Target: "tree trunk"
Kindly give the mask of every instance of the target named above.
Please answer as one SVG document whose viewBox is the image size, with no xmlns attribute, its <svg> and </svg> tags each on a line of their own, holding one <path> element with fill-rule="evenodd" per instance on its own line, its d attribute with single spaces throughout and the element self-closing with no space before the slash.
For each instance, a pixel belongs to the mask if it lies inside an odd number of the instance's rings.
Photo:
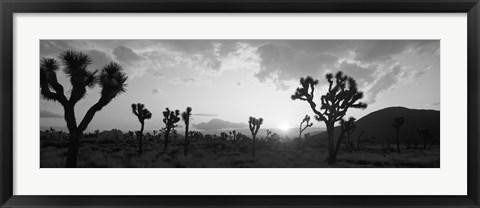
<svg viewBox="0 0 480 208">
<path fill-rule="evenodd" d="M 400 149 L 399 144 L 400 146 L 399 137 L 399 128 L 396 129 L 397 144 L 397 152 L 400 153 Z"/>
<path fill-rule="evenodd" d="M 139 144 L 139 154 L 142 154 L 142 149 L 143 141 L 142 143 L 143 133 L 144 128 L 144 124 L 142 121 L 141 125 L 141 129 L 138 136 L 139 136 L 138 142 Z"/>
<path fill-rule="evenodd" d="M 83 132 L 79 131 L 77 127 L 74 110 L 73 106 L 69 104 L 68 104 L 64 106 L 64 113 L 65 111 L 64 118 L 66 122 L 67 126 L 69 130 L 69 141 L 67 153 L 66 167 L 69 168 L 76 168 L 77 166 L 77 160 L 79 149 L 79 142 Z"/>
<path fill-rule="evenodd" d="M 334 124 L 332 123 L 326 123 L 328 136 L 328 149 L 329 153 L 328 164 L 331 165 L 335 165 L 336 163 L 336 157 L 334 143 Z"/>
<path fill-rule="evenodd" d="M 79 149 L 79 142 L 82 135 L 82 133 L 78 132 L 75 130 L 71 130 L 70 133 L 70 137 L 67 154 L 66 168 L 76 168 L 77 166 L 77 160 Z"/>
<path fill-rule="evenodd" d="M 165 133 L 164 139 L 165 138 L 164 148 L 164 152 L 166 152 L 168 147 L 169 134 L 170 130 L 167 130 Z"/>
<path fill-rule="evenodd" d="M 189 137 L 188 132 L 188 127 L 189 127 L 187 123 L 186 125 L 185 133 L 184 142 L 184 156 L 187 156 L 188 146 L 188 135 Z"/>
<path fill-rule="evenodd" d="M 298 142 L 300 146 L 301 144 L 302 130 L 302 124 L 300 124 L 300 128 L 299 131 L 300 129 L 299 136 L 299 140 L 298 141 L 300 142 Z"/>
<path fill-rule="evenodd" d="M 252 155 L 255 159 L 255 135 L 253 135 L 253 140 L 252 151 Z"/>
</svg>

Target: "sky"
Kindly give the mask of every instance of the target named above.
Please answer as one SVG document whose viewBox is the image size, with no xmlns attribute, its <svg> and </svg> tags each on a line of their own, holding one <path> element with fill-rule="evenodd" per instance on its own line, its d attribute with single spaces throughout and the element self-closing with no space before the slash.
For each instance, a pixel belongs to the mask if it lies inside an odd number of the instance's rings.
<svg viewBox="0 0 480 208">
<path fill-rule="evenodd" d="M 152 118 L 144 123 L 146 131 L 164 127 L 162 112 L 167 108 L 185 111 L 187 106 L 192 107 L 191 130 L 217 130 L 243 128 L 247 127 L 249 116 L 264 118 L 263 128 L 296 128 L 306 115 L 315 116 L 307 102 L 290 98 L 299 84 L 300 77 L 311 76 L 320 82 L 316 88 L 314 100 L 319 101 L 320 96 L 327 91 L 325 74 L 340 71 L 355 79 L 365 96 L 361 101 L 369 104 L 366 109 L 349 109 L 346 116 L 352 116 L 358 119 L 370 113 L 387 107 L 400 106 L 416 109 L 429 109 L 440 110 L 440 40 L 434 40 L 40 40 L 40 58 L 58 58 L 59 54 L 66 50 L 73 50 L 85 53 L 93 59 L 89 69 L 93 71 L 111 62 L 115 62 L 121 65 L 128 77 L 127 84 L 127 91 L 119 96 L 97 113 L 86 131 L 118 129 L 125 131 L 140 129 L 140 124 L 132 112 L 131 103 L 143 103 L 152 113 Z M 40 127 L 66 127 L 63 117 L 63 107 L 58 103 L 40 98 Z M 76 105 L 76 114 L 78 124 L 86 112 L 99 98 L 100 86 L 87 90 L 87 96 Z M 59 70 L 57 74 L 60 83 L 68 90 L 71 86 L 65 74 Z M 324 128 L 324 124 L 313 120 L 314 127 Z M 183 122 L 179 122 L 181 130 Z"/>
</svg>

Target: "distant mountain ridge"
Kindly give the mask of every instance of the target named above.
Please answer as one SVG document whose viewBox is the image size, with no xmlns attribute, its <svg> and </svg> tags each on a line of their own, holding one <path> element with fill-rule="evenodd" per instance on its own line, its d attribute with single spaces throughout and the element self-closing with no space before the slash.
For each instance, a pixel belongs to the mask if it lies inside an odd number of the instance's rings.
<svg viewBox="0 0 480 208">
<path fill-rule="evenodd" d="M 400 142 L 403 143 L 416 142 L 420 144 L 423 142 L 415 129 L 428 129 L 432 132 L 434 139 L 438 140 L 440 137 L 440 111 L 434 110 L 412 109 L 401 107 L 388 107 L 371 113 L 359 119 L 355 122 L 357 127 L 354 133 L 350 137 L 350 139 L 356 142 L 357 138 L 363 130 L 363 134 L 361 137 L 361 143 L 375 143 L 379 144 L 386 143 L 384 144 L 390 143 L 391 144 L 395 142 L 395 130 L 392 124 L 395 117 L 404 117 L 405 122 L 400 129 Z M 327 132 L 323 132 L 316 138 L 325 139 L 328 137 Z M 335 127 L 336 138 L 340 133 L 340 127 L 339 126 Z"/>
</svg>

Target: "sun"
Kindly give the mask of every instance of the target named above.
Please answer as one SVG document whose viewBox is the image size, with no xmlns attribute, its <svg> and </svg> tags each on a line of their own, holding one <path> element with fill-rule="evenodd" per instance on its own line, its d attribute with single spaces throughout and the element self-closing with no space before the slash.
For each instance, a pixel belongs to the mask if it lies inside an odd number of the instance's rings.
<svg viewBox="0 0 480 208">
<path fill-rule="evenodd" d="M 286 124 L 281 124 L 283 125 L 278 126 L 278 130 L 279 129 L 285 132 L 286 130 L 287 132 L 290 128 L 290 126 Z"/>
</svg>

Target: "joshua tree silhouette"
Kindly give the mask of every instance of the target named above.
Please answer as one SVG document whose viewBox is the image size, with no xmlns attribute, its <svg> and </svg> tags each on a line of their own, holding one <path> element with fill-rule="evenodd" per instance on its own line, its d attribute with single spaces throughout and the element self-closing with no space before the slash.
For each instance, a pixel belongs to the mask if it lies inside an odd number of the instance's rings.
<svg viewBox="0 0 480 208">
<path fill-rule="evenodd" d="M 267 133 L 264 139 L 262 140 L 267 141 L 269 137 L 272 133 L 272 130 L 271 132 L 268 128 L 266 131 L 266 133 Z"/>
<path fill-rule="evenodd" d="M 253 143 L 252 148 L 252 155 L 255 159 L 255 142 L 256 136 L 260 127 L 261 126 L 263 122 L 263 118 L 261 118 L 257 119 L 253 117 L 249 117 L 249 128 L 252 134 Z"/>
<path fill-rule="evenodd" d="M 427 128 L 423 129 L 419 129 L 417 128 L 416 130 L 419 135 L 422 139 L 424 144 L 423 147 L 424 150 L 426 150 L 427 140 L 431 140 L 432 138 L 432 132 L 428 129 Z M 429 150 L 433 144 L 433 142 L 432 141 L 429 147 Z"/>
<path fill-rule="evenodd" d="M 346 147 L 349 148 L 353 148 L 352 146 L 354 145 L 350 141 L 350 136 L 355 132 L 356 128 L 356 126 L 354 122 L 355 119 L 353 118 L 354 119 L 350 124 L 349 128 L 346 132 L 347 141 L 346 142 Z"/>
<path fill-rule="evenodd" d="M 100 133 L 100 131 L 98 129 L 94 131 L 95 135 L 95 137 L 97 140 Z"/>
<path fill-rule="evenodd" d="M 309 115 L 305 115 L 305 117 L 300 124 L 299 133 L 299 142 L 301 142 L 302 133 L 308 128 L 312 126 L 313 124 L 314 123 L 310 123 L 310 117 Z M 302 125 L 305 123 L 305 126 Z"/>
<path fill-rule="evenodd" d="M 55 132 L 57 131 L 52 127 L 50 127 L 50 135 L 49 139 L 52 140 Z"/>
<path fill-rule="evenodd" d="M 233 137 L 233 141 L 236 141 L 237 139 L 237 134 L 236 130 L 232 130 Z"/>
<path fill-rule="evenodd" d="M 352 131 L 352 129 L 356 128 L 355 125 L 355 121 L 356 119 L 352 117 L 351 117 L 347 120 L 341 119 L 340 122 L 341 132 L 336 144 L 335 153 L 335 155 L 337 155 L 341 145 L 341 143 L 346 134 L 348 134 L 348 132 Z"/>
<path fill-rule="evenodd" d="M 181 116 L 183 121 L 184 121 L 186 127 L 185 128 L 184 146 L 184 156 L 186 156 L 188 151 L 188 146 L 189 142 L 188 138 L 189 136 L 188 131 L 189 133 L 189 123 L 192 110 L 192 108 L 187 106 L 186 111 L 182 112 Z"/>
<path fill-rule="evenodd" d="M 176 123 L 180 121 L 180 116 L 179 118 L 180 112 L 179 110 L 171 111 L 170 112 L 169 108 L 166 108 L 166 109 L 163 113 L 164 118 L 163 121 L 164 122 L 166 126 L 165 128 L 164 139 L 165 137 L 164 152 L 168 151 L 167 150 L 168 146 L 169 135 L 172 130 L 177 126 Z"/>
<path fill-rule="evenodd" d="M 117 96 L 125 91 L 127 77 L 122 71 L 122 67 L 116 63 L 112 62 L 102 67 L 99 75 L 97 75 L 98 71 L 91 72 L 87 68 L 92 62 L 90 57 L 84 53 L 72 51 L 66 51 L 60 54 L 59 58 L 63 66 L 63 70 L 70 79 L 71 86 L 70 97 L 66 97 L 64 91 L 64 87 L 58 82 L 56 73 L 60 67 L 60 63 L 56 59 L 50 58 L 42 58 L 40 65 L 40 87 L 42 96 L 46 99 L 58 102 L 64 107 L 64 117 L 70 134 L 66 164 L 66 168 L 72 168 L 77 166 L 77 158 L 79 149 L 80 139 L 96 113 L 108 104 Z M 87 112 L 82 121 L 78 125 L 75 116 L 75 104 L 86 96 L 86 87 L 93 87 L 98 83 L 101 88 L 100 98 Z"/>
<path fill-rule="evenodd" d="M 358 136 L 357 139 L 357 150 L 360 150 L 360 138 L 363 136 L 364 132 L 365 131 L 361 131 Z"/>
<path fill-rule="evenodd" d="M 400 138 L 399 134 L 400 130 L 400 127 L 404 124 L 405 120 L 403 117 L 396 117 L 393 122 L 392 125 L 395 128 L 396 132 L 397 149 L 397 152 L 400 153 Z"/>
<path fill-rule="evenodd" d="M 138 149 L 139 154 L 142 154 L 142 142 L 144 126 L 144 122 L 146 119 L 150 119 L 152 117 L 152 113 L 147 109 L 145 108 L 144 104 L 139 103 L 135 104 L 131 104 L 132 112 L 138 119 L 141 125 L 141 128 L 138 135 L 139 151 Z"/>
<path fill-rule="evenodd" d="M 220 136 L 223 141 L 226 141 L 228 137 L 228 134 L 224 132 L 221 132 Z"/>
<path fill-rule="evenodd" d="M 309 76 L 300 79 L 301 87 L 297 88 L 295 94 L 291 95 L 292 100 L 300 100 L 308 102 L 318 121 L 322 121 L 326 124 L 328 136 L 328 144 L 329 156 L 328 163 L 331 165 L 336 164 L 336 152 L 334 146 L 334 125 L 344 117 L 349 108 L 354 108 L 365 109 L 368 105 L 358 101 L 363 98 L 363 93 L 358 90 L 356 81 L 352 78 L 345 75 L 340 71 L 335 76 L 335 80 L 333 80 L 334 76 L 330 73 L 326 74 L 326 78 L 329 84 L 328 91 L 326 94 L 321 96 L 321 105 L 319 109 L 317 109 L 317 105 L 313 100 L 315 87 L 318 83 L 318 81 Z"/>
</svg>

